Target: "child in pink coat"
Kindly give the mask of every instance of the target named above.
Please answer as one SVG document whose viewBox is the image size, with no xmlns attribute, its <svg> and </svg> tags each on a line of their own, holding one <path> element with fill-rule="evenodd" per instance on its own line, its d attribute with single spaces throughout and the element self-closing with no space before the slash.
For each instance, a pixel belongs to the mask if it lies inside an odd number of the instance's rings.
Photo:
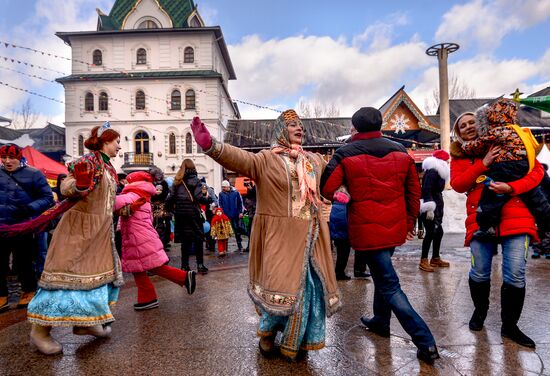
<svg viewBox="0 0 550 376">
<path fill-rule="evenodd" d="M 150 202 L 152 196 L 157 195 L 152 176 L 148 172 L 141 171 L 131 173 L 126 177 L 129 184 L 124 187 L 121 194 L 116 197 L 115 210 L 133 207 L 134 211 L 130 213 L 121 213 L 120 221 L 122 238 L 122 270 L 133 274 L 138 291 L 137 303 L 133 305 L 135 310 L 145 310 L 159 307 L 156 291 L 147 274 L 148 271 L 160 276 L 186 288 L 189 295 L 194 292 L 196 284 L 194 271 L 188 272 L 166 265 L 169 260 L 157 232 L 153 226 L 152 208 Z M 142 206 L 133 205 L 137 200 L 146 202 Z"/>
</svg>

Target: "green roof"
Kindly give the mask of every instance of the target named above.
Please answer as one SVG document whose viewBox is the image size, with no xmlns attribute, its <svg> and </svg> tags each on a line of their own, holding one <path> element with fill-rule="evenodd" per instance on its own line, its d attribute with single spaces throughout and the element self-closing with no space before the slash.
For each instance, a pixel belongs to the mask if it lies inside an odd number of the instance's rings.
<svg viewBox="0 0 550 376">
<path fill-rule="evenodd" d="M 198 77 L 203 78 L 207 77 L 216 78 L 220 78 L 223 76 L 219 73 L 211 70 L 198 70 L 196 71 L 166 71 L 144 72 L 120 73 L 116 72 L 112 73 L 82 74 L 74 75 L 59 78 L 55 81 L 62 83 L 66 82 L 83 81 L 121 80 L 149 79 L 170 78 L 194 78 Z"/>
<path fill-rule="evenodd" d="M 189 27 L 187 20 L 196 7 L 193 0 L 158 0 L 158 2 L 166 13 L 170 16 L 174 28 L 180 28 Z M 121 30 L 123 21 L 130 12 L 138 0 L 116 0 L 108 16 L 100 15 L 100 24 L 97 30 Z"/>
</svg>

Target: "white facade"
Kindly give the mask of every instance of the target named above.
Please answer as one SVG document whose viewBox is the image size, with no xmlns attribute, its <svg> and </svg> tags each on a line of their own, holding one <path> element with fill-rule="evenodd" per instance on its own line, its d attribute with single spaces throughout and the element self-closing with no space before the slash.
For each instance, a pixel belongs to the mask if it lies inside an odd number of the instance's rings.
<svg viewBox="0 0 550 376">
<path fill-rule="evenodd" d="M 190 123 L 194 116 L 200 116 L 212 134 L 221 140 L 228 120 L 237 118 L 236 111 L 227 93 L 228 81 L 234 77 L 227 54 L 223 55 L 219 42 L 220 28 L 195 28 L 187 30 L 153 29 L 137 31 L 61 33 L 57 34 L 72 46 L 72 76 L 60 79 L 65 88 L 66 114 L 65 118 L 67 154 L 77 158 L 82 152 L 82 141 L 88 137 L 92 128 L 108 120 L 121 135 L 121 153 L 111 161 L 118 171 L 126 170 L 147 169 L 125 164 L 126 153 L 152 153 L 153 163 L 164 171 L 166 176 L 174 176 L 184 159 L 189 158 L 195 162 L 199 175 L 206 177 L 208 184 L 220 189 L 222 177 L 222 168 L 208 157 L 201 153 L 191 136 Z M 156 7 L 152 7 L 153 1 L 142 1 L 143 6 L 127 16 L 125 29 L 138 27 L 144 21 L 160 22 L 164 28 L 171 20 Z M 177 89 L 181 96 L 181 109 L 174 110 L 171 95 Z M 195 93 L 195 108 L 186 109 L 186 94 L 191 90 Z M 138 90 L 145 94 L 145 107 L 140 109 L 137 102 Z M 185 62 L 184 53 L 187 48 L 193 48 L 193 62 Z M 99 104 L 102 93 L 107 95 L 107 110 Z M 146 51 L 145 61 L 138 62 L 138 52 L 141 48 Z M 101 51 L 101 65 L 93 65 L 94 55 Z M 148 138 L 148 151 L 143 140 L 136 140 L 136 136 Z M 89 96 L 93 95 L 93 107 Z M 161 77 L 162 71 L 169 76 Z"/>
</svg>

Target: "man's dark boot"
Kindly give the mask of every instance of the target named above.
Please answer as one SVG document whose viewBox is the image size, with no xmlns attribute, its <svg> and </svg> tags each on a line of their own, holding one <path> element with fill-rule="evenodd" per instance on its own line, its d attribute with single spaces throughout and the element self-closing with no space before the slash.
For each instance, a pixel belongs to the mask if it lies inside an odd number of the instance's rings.
<svg viewBox="0 0 550 376">
<path fill-rule="evenodd" d="M 518 288 L 504 283 L 501 288 L 501 317 L 502 321 L 501 336 L 508 338 L 520 345 L 531 348 L 535 348 L 536 346 L 533 340 L 526 335 L 518 328 L 517 324 L 521 315 L 524 303 L 525 293 L 525 288 Z"/>
<path fill-rule="evenodd" d="M 420 349 L 420 347 L 417 351 L 417 358 L 429 364 L 433 364 L 435 360 L 440 358 L 436 345 L 435 344 L 425 349 Z"/>
<path fill-rule="evenodd" d="M 469 326 L 470 330 L 477 331 L 482 330 L 484 322 L 486 318 L 489 306 L 490 285 L 490 281 L 482 282 L 475 282 L 473 279 L 469 278 L 469 284 L 471 296 L 475 309 L 471 318 L 469 322 Z"/>
<path fill-rule="evenodd" d="M 376 320 L 373 318 L 370 319 L 366 316 L 364 316 L 360 318 L 361 323 L 372 332 L 377 334 L 383 337 L 388 338 L 390 337 L 390 329 L 389 325 L 385 325 L 380 323 Z"/>
</svg>

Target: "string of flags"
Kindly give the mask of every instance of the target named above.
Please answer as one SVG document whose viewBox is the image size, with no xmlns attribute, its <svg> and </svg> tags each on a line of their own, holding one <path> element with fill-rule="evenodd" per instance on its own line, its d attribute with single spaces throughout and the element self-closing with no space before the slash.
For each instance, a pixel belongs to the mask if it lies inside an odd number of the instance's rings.
<svg viewBox="0 0 550 376">
<path fill-rule="evenodd" d="M 0 41 L 0 44 L 7 48 L 17 48 L 29 51 L 46 56 L 82 64 L 91 67 L 98 67 L 97 65 L 77 59 L 72 59 L 49 52 L 27 47 L 4 41 Z M 48 71 L 66 76 L 67 73 L 17 59 L 0 55 L 0 62 L 2 58 L 6 62 L 21 64 L 29 67 Z M 238 99 L 233 99 L 218 92 L 218 97 L 224 99 L 249 106 L 272 111 L 278 113 L 282 113 L 282 110 Z M 64 102 L 29 90 L 16 87 L 0 81 L 0 84 L 11 88 L 17 90 L 49 100 L 68 105 Z M 390 135 L 384 134 L 385 137 L 403 142 L 404 141 L 408 142 L 417 146 L 423 146 L 431 148 L 438 144 L 437 142 L 427 143 L 394 137 Z M 106 70 L 126 75 L 129 77 L 139 77 L 140 72 L 130 72 L 110 68 L 102 64 L 100 67 Z M 0 66 L 0 69 L 4 69 L 12 71 L 19 74 L 53 83 L 57 81 L 30 74 L 5 67 Z M 162 112 L 149 108 L 145 111 L 147 111 L 170 117 L 179 120 L 183 120 L 183 112 L 179 118 L 168 112 Z M 170 106 L 170 101 L 165 98 L 160 98 L 144 93 L 145 97 L 159 101 Z M 309 119 L 315 122 L 331 126 L 341 126 L 325 120 L 315 119 Z M 232 131 L 232 134 L 248 139 L 258 141 L 262 140 L 246 135 Z M 108 98 L 122 104 L 132 106 L 132 104 L 111 96 Z M 194 91 L 202 93 L 209 96 L 214 96 L 213 94 L 198 88 L 193 88 Z M 90 80 L 86 75 L 71 75 L 85 81 Z M 124 91 L 133 95 L 134 92 L 121 87 L 113 87 L 116 89 Z M 208 112 L 218 115 L 218 112 L 206 110 L 201 110 Z M 231 118 L 231 116 L 224 114 L 219 115 L 223 117 Z M 318 140 L 327 141 L 314 136 Z M 112 117 L 116 120 L 123 121 L 123 120 Z M 153 131 L 161 132 L 156 130 Z"/>
</svg>

